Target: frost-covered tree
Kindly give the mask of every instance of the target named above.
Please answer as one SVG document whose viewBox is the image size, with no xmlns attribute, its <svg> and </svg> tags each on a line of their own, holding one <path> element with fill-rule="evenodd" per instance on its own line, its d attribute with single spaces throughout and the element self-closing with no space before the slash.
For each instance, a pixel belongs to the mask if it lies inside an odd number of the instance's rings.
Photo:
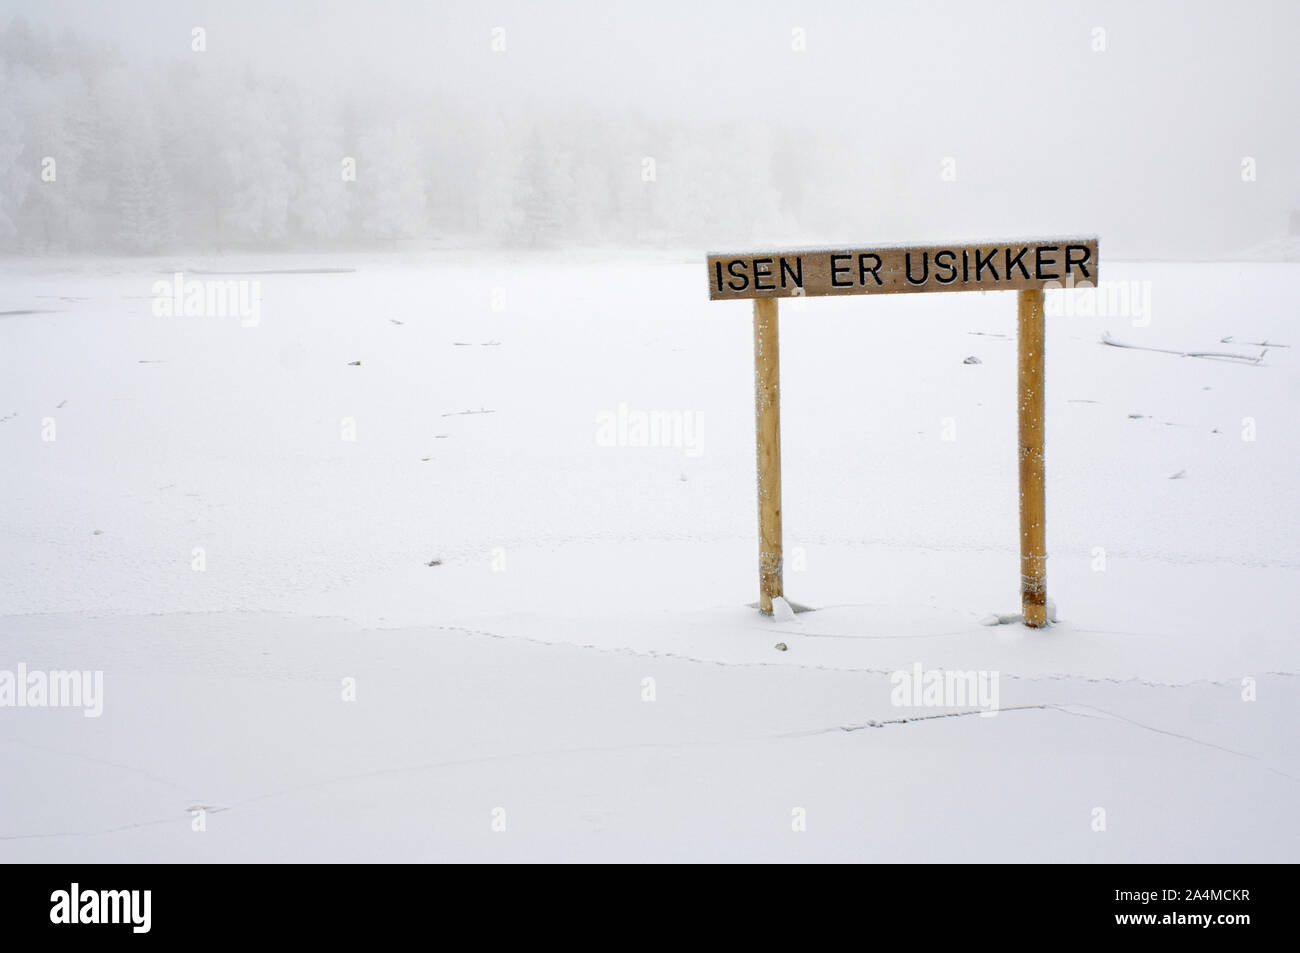
<svg viewBox="0 0 1300 953">
<path fill-rule="evenodd" d="M 750 240 L 788 219 L 788 203 L 773 185 L 772 140 L 751 123 L 671 121 L 593 107 L 535 108 L 510 99 L 352 85 L 345 78 L 309 83 L 212 56 L 184 56 L 145 68 L 128 64 L 102 45 L 16 21 L 0 30 L 0 251 L 98 250 L 123 252 L 380 245 L 413 238 L 510 245 Z"/>
<path fill-rule="evenodd" d="M 393 240 L 416 237 L 424 233 L 427 220 L 425 210 L 425 186 L 420 174 L 424 165 L 418 143 L 409 123 L 399 122 L 371 123 L 360 136 L 357 152 L 357 215 L 360 234 L 363 238 Z"/>
</svg>

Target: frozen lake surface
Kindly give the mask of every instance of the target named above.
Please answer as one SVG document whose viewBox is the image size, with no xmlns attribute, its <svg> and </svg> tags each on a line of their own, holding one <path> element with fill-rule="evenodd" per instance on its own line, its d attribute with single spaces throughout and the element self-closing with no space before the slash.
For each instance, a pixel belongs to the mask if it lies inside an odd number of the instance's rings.
<svg viewBox="0 0 1300 953">
<path fill-rule="evenodd" d="M 816 610 L 782 622 L 758 617 L 750 307 L 708 300 L 703 253 L 444 254 L 0 261 L 0 669 L 102 670 L 103 715 L 51 708 L 0 708 L 0 860 L 809 860 L 1294 861 L 1299 854 L 1300 495 L 1295 285 L 1300 265 L 1102 263 L 1111 294 L 1050 300 L 1047 333 L 1048 586 L 1061 620 L 1045 632 L 979 623 L 1018 607 L 1014 296 L 1006 293 L 805 300 L 781 303 L 786 595 Z M 982 718 L 974 705 L 895 705 L 892 673 L 916 667 L 999 674 L 998 715 Z M 159 289 L 183 280 L 240 283 L 226 313 L 159 314 Z"/>
</svg>

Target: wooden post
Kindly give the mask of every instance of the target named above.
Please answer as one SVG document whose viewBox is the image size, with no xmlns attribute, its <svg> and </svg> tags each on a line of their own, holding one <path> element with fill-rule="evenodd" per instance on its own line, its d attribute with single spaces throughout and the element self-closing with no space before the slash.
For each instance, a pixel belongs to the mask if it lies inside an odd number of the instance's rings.
<svg viewBox="0 0 1300 953">
<path fill-rule="evenodd" d="M 1044 439 L 1044 346 L 1045 341 L 1044 294 L 1042 290 L 1020 290 L 1018 294 L 1018 406 L 1021 588 L 1022 608 L 1025 624 L 1030 627 L 1041 627 L 1047 624 L 1046 595 L 1046 558 Z"/>
<path fill-rule="evenodd" d="M 783 595 L 783 552 L 782 533 L 778 308 L 777 299 L 757 297 L 754 301 L 754 339 L 758 510 L 759 518 L 759 554 L 760 612 L 770 615 L 773 611 L 772 600 Z"/>
</svg>

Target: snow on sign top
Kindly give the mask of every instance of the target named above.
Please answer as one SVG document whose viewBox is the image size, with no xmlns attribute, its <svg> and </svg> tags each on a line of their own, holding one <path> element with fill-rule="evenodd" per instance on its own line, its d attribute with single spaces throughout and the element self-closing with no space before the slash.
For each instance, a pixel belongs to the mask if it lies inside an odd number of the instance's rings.
<svg viewBox="0 0 1300 953">
<path fill-rule="evenodd" d="M 989 243 L 922 246 L 880 246 L 857 250 L 827 249 L 711 254 L 707 257 L 711 300 L 903 293 L 1040 289 L 1058 282 L 1058 286 L 1096 285 L 1098 274 L 1098 237 L 1074 237 Z"/>
</svg>

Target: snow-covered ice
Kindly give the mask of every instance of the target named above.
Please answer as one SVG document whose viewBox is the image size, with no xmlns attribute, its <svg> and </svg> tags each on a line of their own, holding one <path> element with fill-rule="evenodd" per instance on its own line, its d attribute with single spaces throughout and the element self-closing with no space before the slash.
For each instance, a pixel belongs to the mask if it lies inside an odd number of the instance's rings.
<svg viewBox="0 0 1300 953">
<path fill-rule="evenodd" d="M 758 616 L 750 308 L 705 298 L 702 254 L 445 254 L 0 262 L 1 666 L 103 671 L 103 716 L 47 707 L 0 709 L 0 860 L 851 860 L 1294 861 L 1298 855 L 1300 566 L 1294 265 L 1106 263 L 1103 280 L 1149 282 L 1149 316 L 1053 314 L 1047 327 L 1048 584 L 1060 618 L 1044 631 L 980 622 L 1018 611 L 1014 298 L 1006 293 L 791 301 L 780 308 L 786 598 L 815 610 L 772 620 Z M 154 282 L 210 270 L 259 284 L 260 318 L 155 316 Z M 977 717 L 974 705 L 895 706 L 890 674 L 918 666 L 999 675 L 998 717 Z M 641 414 L 682 424 L 651 439 L 631 424 L 602 435 L 599 422 Z"/>
</svg>

